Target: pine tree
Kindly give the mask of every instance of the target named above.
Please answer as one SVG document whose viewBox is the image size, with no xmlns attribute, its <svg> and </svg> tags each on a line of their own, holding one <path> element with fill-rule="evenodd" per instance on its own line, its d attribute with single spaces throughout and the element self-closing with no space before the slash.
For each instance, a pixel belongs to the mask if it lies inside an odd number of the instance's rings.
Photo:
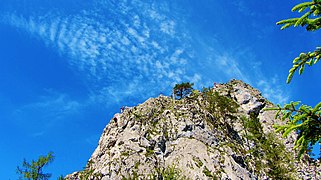
<svg viewBox="0 0 321 180">
<path fill-rule="evenodd" d="M 180 99 L 191 94 L 192 93 L 193 87 L 191 87 L 195 84 L 187 82 L 186 83 L 176 84 L 174 88 L 173 87 L 173 92 L 177 99 Z"/>
<path fill-rule="evenodd" d="M 300 158 L 305 153 L 309 153 L 312 146 L 321 141 L 321 102 L 314 107 L 302 104 L 299 102 L 290 102 L 289 104 L 285 104 L 282 108 L 279 104 L 277 108 L 270 108 L 267 110 L 277 110 L 276 117 L 281 117 L 282 120 L 286 120 L 286 125 L 275 125 L 276 131 L 278 132 L 282 132 L 284 137 L 288 136 L 293 131 L 299 133 L 295 142 L 295 146 L 299 151 L 298 157 Z M 280 28 L 283 29 L 293 26 L 295 27 L 300 26 L 305 27 L 307 31 L 315 31 L 321 29 L 321 0 L 313 0 L 310 2 L 304 2 L 297 5 L 292 8 L 292 11 L 297 11 L 300 13 L 305 13 L 300 17 L 287 19 L 277 22 L 277 25 L 284 25 Z M 302 53 L 297 57 L 293 61 L 293 67 L 289 70 L 289 74 L 286 82 L 290 83 L 295 72 L 298 71 L 301 76 L 306 66 L 311 66 L 315 64 L 320 60 L 321 56 L 321 47 L 317 47 L 314 51 L 310 52 Z"/>
<path fill-rule="evenodd" d="M 47 165 L 53 161 L 54 159 L 53 153 L 51 152 L 50 152 L 46 155 L 48 156 L 40 156 L 37 161 L 32 160 L 32 161 L 33 162 L 29 163 L 24 159 L 22 166 L 22 168 L 18 166 L 17 169 L 17 173 L 21 175 L 19 179 L 36 180 L 46 180 L 50 178 L 51 176 L 51 174 L 43 172 L 43 167 Z"/>
</svg>

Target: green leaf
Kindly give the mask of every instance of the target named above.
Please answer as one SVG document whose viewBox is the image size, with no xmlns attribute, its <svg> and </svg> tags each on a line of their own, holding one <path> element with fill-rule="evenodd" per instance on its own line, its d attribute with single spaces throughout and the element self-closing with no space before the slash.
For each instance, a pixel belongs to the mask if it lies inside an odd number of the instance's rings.
<svg viewBox="0 0 321 180">
<path fill-rule="evenodd" d="M 293 69 L 292 67 L 289 71 L 289 73 L 292 73 L 297 69 L 293 67 Z"/>
<path fill-rule="evenodd" d="M 295 72 L 291 72 L 291 74 L 290 72 L 287 78 L 286 83 L 289 84 L 293 77 L 294 73 Z"/>
<path fill-rule="evenodd" d="M 308 114 L 309 112 L 310 114 L 310 107 L 305 105 L 302 105 L 299 109 L 303 111 Z"/>
<path fill-rule="evenodd" d="M 301 58 L 297 57 L 293 60 L 293 64 L 297 63 L 300 59 Z"/>
<path fill-rule="evenodd" d="M 282 131 L 286 128 L 285 127 L 280 125 L 275 127 L 276 128 L 275 132 L 277 133 Z"/>
<path fill-rule="evenodd" d="M 294 147 L 295 149 L 299 147 L 300 146 L 302 142 L 304 142 L 305 137 L 303 136 L 300 137 L 300 138 L 295 141 L 295 146 Z"/>
<path fill-rule="evenodd" d="M 304 124 L 297 124 L 299 125 L 292 126 L 287 129 L 283 134 L 283 135 L 281 136 L 286 137 L 290 134 L 289 133 L 298 128 L 302 126 Z"/>
<path fill-rule="evenodd" d="M 293 23 L 287 23 L 281 27 L 281 30 L 283 30 L 295 24 Z"/>
<path fill-rule="evenodd" d="M 306 53 L 300 53 L 299 57 L 301 58 L 299 59 L 304 59 L 306 57 Z"/>
<path fill-rule="evenodd" d="M 321 102 L 320 102 L 313 108 L 312 112 L 315 113 L 319 110 L 320 110 L 321 106 Z"/>
<path fill-rule="evenodd" d="M 290 111 L 286 113 L 285 113 L 283 117 L 282 116 L 282 120 L 284 120 L 290 117 L 291 113 L 291 111 Z"/>
<path fill-rule="evenodd" d="M 282 110 L 278 110 L 275 116 L 275 119 L 278 118 L 281 111 Z"/>
<path fill-rule="evenodd" d="M 294 116 L 294 118 L 292 122 L 293 123 L 297 123 L 301 120 L 305 119 L 308 115 L 309 114 L 301 114 L 303 115 L 298 115 Z"/>
<path fill-rule="evenodd" d="M 311 12 L 308 12 L 306 13 L 298 19 L 294 25 L 294 27 L 298 26 L 299 25 L 304 25 L 304 23 L 309 15 L 311 15 Z"/>
<path fill-rule="evenodd" d="M 319 55 L 317 55 L 315 59 L 317 60 L 314 61 L 314 65 L 315 64 L 320 60 L 321 56 Z"/>
<path fill-rule="evenodd" d="M 312 59 L 309 61 L 305 63 L 308 64 L 310 66 L 314 65 L 313 64 L 313 60 Z"/>
<path fill-rule="evenodd" d="M 301 3 L 293 7 L 292 10 L 293 12 L 298 10 L 300 12 L 304 11 L 304 10 L 310 6 L 311 6 L 315 3 L 311 2 L 303 2 L 305 3 Z"/>
<path fill-rule="evenodd" d="M 299 18 L 290 18 L 292 19 L 287 19 L 279 21 L 276 23 L 278 25 L 290 23 L 290 24 L 294 24 Z"/>
<path fill-rule="evenodd" d="M 294 101 L 296 102 L 291 102 L 291 103 L 294 107 L 299 105 L 301 102 L 302 101 Z"/>
<path fill-rule="evenodd" d="M 302 65 L 301 66 L 299 70 L 299 71 L 300 76 L 303 72 L 305 67 L 304 64 Z"/>
</svg>

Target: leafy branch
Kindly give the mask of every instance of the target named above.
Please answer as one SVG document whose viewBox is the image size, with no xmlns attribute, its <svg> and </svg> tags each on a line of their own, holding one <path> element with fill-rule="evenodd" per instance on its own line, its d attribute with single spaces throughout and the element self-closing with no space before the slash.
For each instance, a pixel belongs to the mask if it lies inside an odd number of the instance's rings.
<svg viewBox="0 0 321 180">
<path fill-rule="evenodd" d="M 276 132 L 282 132 L 283 137 L 287 137 L 292 131 L 298 132 L 298 136 L 295 142 L 294 148 L 299 149 L 299 155 L 298 153 L 299 158 L 312 146 L 320 140 L 321 140 L 321 102 L 314 107 L 309 106 L 302 104 L 298 101 L 299 102 L 290 102 L 289 104 L 285 104 L 282 108 L 279 104 L 277 107 L 270 108 L 266 108 L 266 110 L 277 110 L 276 118 L 281 118 L 284 122 L 284 120 L 288 120 L 285 125 L 274 125 L 274 128 L 276 128 Z"/>
<path fill-rule="evenodd" d="M 289 74 L 286 81 L 288 83 L 290 83 L 295 72 L 295 71 L 299 70 L 299 72 L 300 76 L 303 72 L 305 68 L 305 65 L 307 65 L 311 66 L 315 64 L 320 60 L 321 56 L 321 47 L 317 47 L 315 51 L 314 52 L 302 53 L 297 57 L 293 60 L 293 67 L 289 70 Z"/>
<path fill-rule="evenodd" d="M 318 142 L 320 143 L 321 139 L 321 122 L 320 118 L 321 110 L 321 102 L 312 108 L 311 106 L 305 105 L 300 102 L 291 102 L 288 104 L 286 104 L 282 107 L 279 105 L 273 108 L 268 108 L 265 110 L 277 110 L 276 117 L 280 117 L 284 122 L 286 119 L 286 123 L 283 125 L 274 125 L 277 132 L 282 132 L 284 137 L 288 136 L 291 132 L 295 131 L 298 135 L 295 141 L 295 147 L 293 148 L 299 149 L 298 158 L 302 157 L 303 153 L 307 153 L 311 152 L 311 147 Z M 296 27 L 298 26 L 305 27 L 307 31 L 315 31 L 321 29 L 321 0 L 312 0 L 309 2 L 304 2 L 297 5 L 292 8 L 292 12 L 296 11 L 303 14 L 301 17 L 285 19 L 280 21 L 275 24 L 282 25 L 281 30 L 285 29 L 292 26 Z M 317 47 L 313 52 L 302 53 L 297 57 L 293 61 L 293 65 L 289 72 L 286 83 L 290 83 L 295 72 L 298 71 L 301 76 L 306 66 L 307 65 L 311 66 L 319 62 L 321 55 L 321 47 Z"/>
<path fill-rule="evenodd" d="M 308 31 L 313 31 L 317 30 L 321 28 L 321 0 L 314 0 L 311 2 L 307 2 L 301 3 L 297 5 L 292 8 L 292 12 L 297 11 L 300 13 L 306 11 L 301 17 L 282 20 L 276 23 L 278 25 L 282 25 L 281 30 L 285 29 L 292 26 L 296 27 L 299 26 L 306 27 L 307 32 Z M 302 74 L 305 68 L 305 64 L 311 66 L 315 64 L 320 60 L 321 56 L 321 47 L 317 47 L 315 51 L 312 52 L 302 53 L 297 57 L 293 60 L 293 67 L 289 70 L 289 74 L 286 83 L 290 83 L 294 74 L 294 72 L 298 70 L 300 75 Z"/>
<path fill-rule="evenodd" d="M 300 26 L 304 27 L 305 25 L 307 31 L 313 31 L 317 30 L 321 28 L 321 18 L 319 17 L 321 14 L 321 10 L 320 12 L 321 6 L 321 0 L 314 0 L 311 2 L 307 2 L 301 3 L 297 5 L 292 8 L 292 12 L 297 11 L 301 13 L 306 10 L 309 9 L 305 14 L 298 18 L 293 18 L 282 20 L 278 22 L 277 21 L 277 25 L 283 25 L 280 30 L 293 26 L 295 27 Z"/>
</svg>

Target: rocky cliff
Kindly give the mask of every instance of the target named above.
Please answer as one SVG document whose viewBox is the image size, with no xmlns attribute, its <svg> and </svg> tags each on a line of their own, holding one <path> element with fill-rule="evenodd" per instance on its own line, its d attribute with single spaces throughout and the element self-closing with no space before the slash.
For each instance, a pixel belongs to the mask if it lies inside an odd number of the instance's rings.
<svg viewBox="0 0 321 180">
<path fill-rule="evenodd" d="M 177 100 L 164 96 L 149 99 L 145 102 L 135 107 L 127 108 L 120 114 L 115 114 L 103 131 L 98 146 L 89 160 L 85 170 L 68 175 L 66 179 L 206 179 L 321 179 L 320 168 L 313 164 L 319 164 L 308 158 L 299 161 L 294 158 L 296 153 L 292 150 L 295 134 L 284 140 L 279 135 L 274 133 L 272 125 L 279 121 L 274 119 L 275 112 L 264 111 L 263 108 L 274 106 L 263 97 L 259 91 L 239 80 L 233 80 L 225 84 L 219 84 L 212 88 L 205 89 L 201 92 L 195 91 L 188 97 Z"/>
</svg>

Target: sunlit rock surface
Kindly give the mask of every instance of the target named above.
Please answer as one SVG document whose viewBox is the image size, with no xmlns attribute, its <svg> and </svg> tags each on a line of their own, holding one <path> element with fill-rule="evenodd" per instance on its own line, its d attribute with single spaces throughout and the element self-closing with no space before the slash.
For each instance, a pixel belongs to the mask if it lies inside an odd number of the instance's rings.
<svg viewBox="0 0 321 180">
<path fill-rule="evenodd" d="M 219 116 L 209 112 L 202 93 L 175 101 L 169 97 L 161 96 L 149 99 L 145 102 L 135 107 L 126 108 L 124 112 L 115 114 L 103 131 L 98 146 L 89 160 L 86 169 L 67 176 L 68 179 L 165 179 L 172 175 L 177 179 L 271 179 L 272 166 L 264 151 L 259 155 L 251 150 L 256 146 L 256 142 L 248 138 L 242 117 L 250 118 L 250 114 L 258 120 L 265 135 L 275 132 L 272 126 L 276 122 L 283 123 L 275 119 L 275 112 L 262 110 L 274 105 L 264 98 L 259 91 L 239 80 L 233 80 L 225 84 L 218 84 L 209 91 L 218 91 L 219 94 L 235 101 L 239 106 L 236 113 Z M 291 172 L 287 172 L 283 177 L 290 177 L 294 179 L 321 179 L 320 168 L 313 165 L 314 161 L 307 159 L 299 161 L 293 159 Z M 284 143 L 289 155 L 296 156 L 292 149 L 296 134 L 293 134 L 286 139 L 281 139 L 279 134 L 274 134 L 275 138 Z"/>
</svg>

